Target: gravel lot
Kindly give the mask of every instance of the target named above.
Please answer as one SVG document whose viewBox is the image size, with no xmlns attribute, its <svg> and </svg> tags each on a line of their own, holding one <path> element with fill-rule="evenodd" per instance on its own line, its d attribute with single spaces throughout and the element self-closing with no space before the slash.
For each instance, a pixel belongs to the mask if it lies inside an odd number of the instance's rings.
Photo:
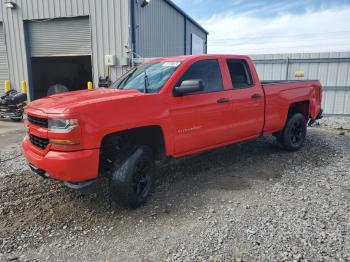
<svg viewBox="0 0 350 262">
<path fill-rule="evenodd" d="M 316 127 L 310 128 L 305 147 L 300 152 L 289 153 L 282 150 L 272 138 L 262 138 L 256 141 L 236 145 L 173 162 L 158 169 L 157 184 L 154 194 L 146 205 L 134 211 L 128 211 L 113 207 L 105 200 L 102 193 L 83 195 L 73 192 L 54 182 L 42 179 L 29 171 L 21 154 L 19 143 L 23 132 L 13 132 L 1 137 L 0 172 L 0 261 L 16 260 L 27 261 L 185 261 L 350 261 L 350 118 L 326 118 Z"/>
</svg>

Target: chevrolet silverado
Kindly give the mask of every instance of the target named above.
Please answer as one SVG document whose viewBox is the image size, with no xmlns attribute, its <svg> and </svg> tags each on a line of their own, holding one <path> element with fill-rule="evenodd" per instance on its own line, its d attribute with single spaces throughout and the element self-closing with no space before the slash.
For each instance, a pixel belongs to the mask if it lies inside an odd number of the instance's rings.
<svg viewBox="0 0 350 262">
<path fill-rule="evenodd" d="M 26 116 L 25 124 L 27 131 L 22 147 L 27 161 L 32 170 L 43 177 L 61 181 L 70 188 L 82 189 L 96 183 L 101 177 L 108 178 L 111 198 L 125 207 L 136 208 L 145 202 L 151 192 L 156 161 L 181 157 L 232 144 L 272 134 L 287 151 L 296 151 L 304 145 L 308 124 L 322 117 L 321 103 L 322 89 L 319 81 L 260 81 L 252 61 L 249 57 L 237 55 L 198 55 L 155 59 L 132 69 L 108 88 L 100 88 L 53 95 L 30 103 L 25 110 Z"/>
</svg>

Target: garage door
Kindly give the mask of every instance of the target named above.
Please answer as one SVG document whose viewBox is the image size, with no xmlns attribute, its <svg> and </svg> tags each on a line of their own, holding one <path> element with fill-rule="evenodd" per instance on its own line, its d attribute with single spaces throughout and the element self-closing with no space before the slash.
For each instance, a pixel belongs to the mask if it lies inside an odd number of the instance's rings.
<svg viewBox="0 0 350 262">
<path fill-rule="evenodd" d="M 6 49 L 5 39 L 3 25 L 4 24 L 0 23 L 0 95 L 3 95 L 4 93 L 4 81 L 9 79 L 8 62 L 7 54 Z"/>
<path fill-rule="evenodd" d="M 34 57 L 67 56 L 72 56 L 91 55 L 91 33 L 89 19 L 88 17 L 76 18 L 55 19 L 47 21 L 33 21 L 29 23 L 29 34 L 31 50 L 31 56 Z"/>
</svg>

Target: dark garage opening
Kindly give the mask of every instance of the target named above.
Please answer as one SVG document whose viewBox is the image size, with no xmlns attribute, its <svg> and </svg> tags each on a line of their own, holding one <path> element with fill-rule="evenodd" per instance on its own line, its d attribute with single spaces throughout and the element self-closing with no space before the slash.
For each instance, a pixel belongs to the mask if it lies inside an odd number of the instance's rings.
<svg viewBox="0 0 350 262">
<path fill-rule="evenodd" d="M 68 57 L 32 57 L 32 71 L 33 95 L 34 99 L 38 99 L 47 96 L 47 93 L 50 86 L 57 85 L 63 85 L 67 87 L 69 91 L 81 90 L 87 88 L 87 82 L 92 81 L 92 73 L 91 56 L 70 56 Z"/>
</svg>

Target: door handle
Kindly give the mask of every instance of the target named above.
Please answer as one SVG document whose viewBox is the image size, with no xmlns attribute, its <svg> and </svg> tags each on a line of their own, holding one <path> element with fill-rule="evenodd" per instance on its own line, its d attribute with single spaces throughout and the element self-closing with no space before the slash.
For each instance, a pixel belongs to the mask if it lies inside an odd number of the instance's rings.
<svg viewBox="0 0 350 262">
<path fill-rule="evenodd" d="M 230 102 L 230 99 L 228 98 L 221 98 L 217 100 L 217 103 L 226 103 Z"/>
<path fill-rule="evenodd" d="M 254 94 L 250 97 L 253 99 L 257 99 L 262 98 L 262 95 L 260 94 Z"/>
</svg>

